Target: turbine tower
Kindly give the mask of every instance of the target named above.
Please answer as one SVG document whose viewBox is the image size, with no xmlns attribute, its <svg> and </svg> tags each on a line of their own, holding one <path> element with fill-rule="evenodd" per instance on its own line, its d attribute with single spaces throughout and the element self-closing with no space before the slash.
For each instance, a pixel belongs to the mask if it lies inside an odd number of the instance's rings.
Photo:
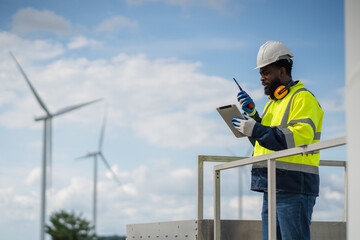
<svg viewBox="0 0 360 240">
<path fill-rule="evenodd" d="M 40 226 L 40 240 L 45 240 L 45 228 L 46 206 L 46 197 L 47 183 L 46 185 L 47 177 L 47 164 L 48 160 L 51 167 L 52 159 L 52 119 L 57 116 L 62 115 L 69 112 L 101 100 L 102 99 L 97 99 L 92 101 L 80 104 L 69 106 L 61 109 L 54 113 L 51 113 L 31 83 L 29 79 L 20 65 L 14 55 L 10 51 L 10 54 L 27 83 L 35 97 L 41 108 L 45 111 L 46 115 L 42 117 L 35 118 L 35 121 L 44 121 L 43 140 L 42 170 L 41 200 Z"/>
<path fill-rule="evenodd" d="M 243 219 L 243 199 L 242 199 L 244 194 L 243 193 L 243 186 L 244 181 L 246 181 L 248 173 L 245 168 L 245 166 L 238 168 L 238 219 L 241 220 Z M 251 153 L 253 148 L 251 145 L 245 156 L 246 157 L 251 157 Z M 236 156 L 236 154 L 228 148 L 228 152 L 233 156 Z"/>
<path fill-rule="evenodd" d="M 82 159 L 86 158 L 93 157 L 94 161 L 94 170 L 93 175 L 94 173 L 93 180 L 93 219 L 94 231 L 96 234 L 96 230 L 97 210 L 97 175 L 98 169 L 97 171 L 98 165 L 98 157 L 97 159 L 98 155 L 102 160 L 113 176 L 115 181 L 121 186 L 122 185 L 119 179 L 116 174 L 112 169 L 108 162 L 105 158 L 102 152 L 102 148 L 105 130 L 106 122 L 106 110 L 105 112 L 101 130 L 100 134 L 98 150 L 94 152 L 90 152 L 86 155 L 78 158 L 78 159 Z"/>
</svg>

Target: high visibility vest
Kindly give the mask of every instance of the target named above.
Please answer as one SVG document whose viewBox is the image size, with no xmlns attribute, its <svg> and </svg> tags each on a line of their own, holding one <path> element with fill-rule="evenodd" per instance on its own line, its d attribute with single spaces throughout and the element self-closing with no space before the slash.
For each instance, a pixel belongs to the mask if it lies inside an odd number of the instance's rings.
<svg viewBox="0 0 360 240">
<path fill-rule="evenodd" d="M 292 148 L 299 145 L 317 143 L 320 139 L 323 115 L 323 111 L 320 105 L 312 93 L 308 91 L 300 81 L 290 88 L 288 93 L 282 100 L 270 101 L 265 106 L 262 117 L 261 124 L 265 126 L 276 127 L 283 132 L 287 143 L 287 148 Z M 308 175 L 312 177 L 305 179 L 307 185 L 312 184 L 309 179 L 314 179 L 314 175 L 318 177 L 319 171 L 318 171 L 320 156 L 319 152 L 312 154 L 301 154 L 277 159 L 276 165 L 277 171 L 282 171 L 282 175 L 281 181 L 286 181 L 286 175 L 290 178 L 294 175 L 299 176 L 298 178 L 302 179 Z M 254 147 L 254 151 L 253 155 L 257 156 L 273 152 L 273 151 L 261 146 L 257 141 Z M 280 182 L 276 185 L 280 190 L 291 191 L 291 184 L 296 185 L 299 181 L 303 184 L 303 180 L 288 179 L 290 182 L 286 183 L 281 190 L 282 183 Z M 266 162 L 253 164 L 253 170 L 259 168 L 266 168 Z M 305 190 L 305 194 L 308 189 L 313 188 L 313 186 L 300 186 L 300 188 Z M 311 194 L 317 194 L 315 190 L 310 190 Z M 299 186 L 294 186 L 297 190 Z"/>
</svg>

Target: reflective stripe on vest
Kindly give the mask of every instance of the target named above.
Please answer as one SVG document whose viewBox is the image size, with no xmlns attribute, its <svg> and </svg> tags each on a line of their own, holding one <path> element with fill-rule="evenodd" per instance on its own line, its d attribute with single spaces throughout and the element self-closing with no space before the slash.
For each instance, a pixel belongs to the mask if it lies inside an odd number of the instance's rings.
<svg viewBox="0 0 360 240">
<path fill-rule="evenodd" d="M 290 162 L 276 161 L 276 167 L 277 169 L 281 169 L 293 171 L 297 171 L 309 173 L 314 174 L 319 174 L 319 171 L 317 166 L 313 166 L 309 165 L 292 163 Z M 253 168 L 267 168 L 267 162 L 260 162 L 262 163 L 253 164 Z"/>
<path fill-rule="evenodd" d="M 293 136 L 290 135 L 294 134 L 286 127 L 291 126 L 292 126 L 297 123 L 305 123 L 309 124 L 312 128 L 314 132 L 314 140 L 320 140 L 321 132 L 316 132 L 316 128 L 314 122 L 309 118 L 303 119 L 291 120 L 288 124 L 288 120 L 290 111 L 291 104 L 294 96 L 298 93 L 303 91 L 307 91 L 311 93 L 314 96 L 310 91 L 305 88 L 301 88 L 294 92 L 294 93 L 291 97 L 287 106 L 283 117 L 280 126 L 276 126 L 284 133 L 285 136 L 288 148 L 292 148 L 295 147 L 295 142 Z M 266 112 L 268 109 L 267 107 Z"/>
</svg>

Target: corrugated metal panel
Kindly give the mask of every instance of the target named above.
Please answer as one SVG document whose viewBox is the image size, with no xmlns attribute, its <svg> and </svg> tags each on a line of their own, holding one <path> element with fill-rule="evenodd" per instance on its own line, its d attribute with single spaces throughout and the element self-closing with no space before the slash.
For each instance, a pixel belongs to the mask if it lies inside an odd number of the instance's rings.
<svg viewBox="0 0 360 240">
<path fill-rule="evenodd" d="M 184 240 L 194 240 L 196 236 L 197 230 L 197 225 L 195 220 L 190 220 L 186 221 L 182 221 L 162 222 L 149 223 L 137 224 L 127 224 L 127 240 L 145 240 L 143 239 L 152 240 L 175 240 L 179 239 Z"/>
</svg>

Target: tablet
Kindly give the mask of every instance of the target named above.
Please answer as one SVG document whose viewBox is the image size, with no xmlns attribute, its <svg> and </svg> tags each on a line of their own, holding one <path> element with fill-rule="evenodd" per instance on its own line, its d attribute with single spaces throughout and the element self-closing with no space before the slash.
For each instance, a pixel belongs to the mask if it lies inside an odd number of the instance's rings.
<svg viewBox="0 0 360 240">
<path fill-rule="evenodd" d="M 238 131 L 233 125 L 232 122 L 232 118 L 235 117 L 244 118 L 240 111 L 239 110 L 236 106 L 237 105 L 231 104 L 233 105 L 228 105 L 220 107 L 217 108 L 217 110 L 228 126 L 233 133 L 237 138 L 243 137 L 247 136 Z"/>
</svg>

